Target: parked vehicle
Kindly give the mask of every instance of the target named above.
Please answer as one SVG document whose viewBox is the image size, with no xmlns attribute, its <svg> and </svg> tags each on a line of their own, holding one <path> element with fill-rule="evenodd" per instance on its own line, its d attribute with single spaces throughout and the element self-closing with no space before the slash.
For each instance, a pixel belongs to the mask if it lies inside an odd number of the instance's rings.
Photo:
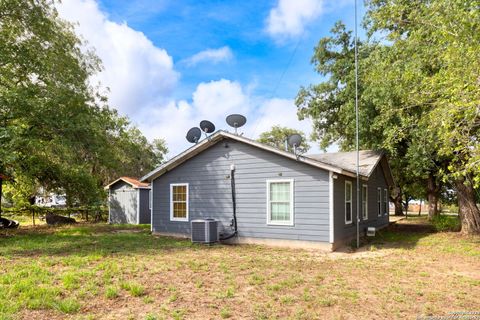
<svg viewBox="0 0 480 320">
<path fill-rule="evenodd" d="M 65 207 L 66 205 L 66 196 L 64 195 L 50 194 L 51 195 L 43 196 L 36 196 L 35 199 L 35 205 L 43 207 Z"/>
</svg>

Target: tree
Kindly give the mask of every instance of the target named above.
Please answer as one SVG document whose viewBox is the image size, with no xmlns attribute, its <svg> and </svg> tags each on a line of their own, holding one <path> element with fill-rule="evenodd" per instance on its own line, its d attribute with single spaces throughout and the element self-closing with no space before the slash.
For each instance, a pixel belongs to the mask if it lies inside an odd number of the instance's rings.
<svg viewBox="0 0 480 320">
<path fill-rule="evenodd" d="M 341 150 L 347 151 L 355 149 L 355 77 L 354 54 L 354 39 L 343 23 L 337 22 L 331 31 L 333 35 L 321 39 L 316 47 L 311 61 L 316 71 L 328 79 L 321 83 L 301 88 L 296 99 L 296 104 L 298 108 L 298 115 L 300 119 L 308 118 L 312 119 L 313 127 L 312 139 L 319 142 L 321 148 L 325 148 L 334 143 L 338 144 Z M 359 138 L 360 148 L 364 149 L 385 150 L 390 157 L 392 170 L 397 186 L 390 194 L 395 205 L 395 215 L 402 215 L 402 190 L 414 177 L 405 175 L 404 171 L 410 136 L 406 131 L 400 135 L 392 133 L 385 128 L 396 128 L 400 120 L 395 113 L 390 111 L 387 107 L 396 103 L 396 96 L 383 97 L 380 104 L 378 97 L 378 93 L 388 94 L 392 92 L 390 87 L 382 85 L 378 92 L 372 92 L 366 80 L 370 65 L 379 56 L 378 51 L 382 50 L 383 46 L 373 43 L 359 41 L 359 98 L 360 111 L 359 116 Z M 389 104 L 383 102 L 387 100 Z"/>
<path fill-rule="evenodd" d="M 422 112 L 417 125 L 423 128 L 421 137 L 429 138 L 416 148 L 418 152 L 423 147 L 435 168 L 430 167 L 430 172 L 437 170 L 437 181 L 428 180 L 433 187 L 439 180 L 444 183 L 453 180 L 456 187 L 463 233 L 480 233 L 480 212 L 475 202 L 475 194 L 480 184 L 479 158 L 480 118 L 479 110 L 480 102 L 480 14 L 477 1 L 418 0 L 414 1 L 394 0 L 369 0 L 367 4 L 367 24 L 370 34 L 382 33 L 390 43 L 388 64 L 387 69 L 382 72 L 385 79 L 385 73 L 405 81 L 396 82 L 403 92 L 403 107 L 422 106 Z"/>
<path fill-rule="evenodd" d="M 475 201 L 475 188 L 480 184 L 479 169 L 479 118 L 480 38 L 478 1 L 372 0 L 366 2 L 367 10 L 365 25 L 369 39 L 359 42 L 360 72 L 360 144 L 362 148 L 384 149 L 390 156 L 393 174 L 400 189 L 393 193 L 397 214 L 401 205 L 402 191 L 408 196 L 425 190 L 429 204 L 429 217 L 438 214 L 437 204 L 444 185 L 455 181 L 464 233 L 480 232 L 480 216 Z M 354 146 L 355 123 L 354 118 L 354 73 L 353 40 L 343 24 L 337 23 L 332 30 L 333 36 L 321 39 L 312 60 L 317 71 L 328 78 L 325 82 L 301 89 L 296 100 L 299 118 L 308 117 L 314 121 L 314 132 L 322 147 L 336 142 L 346 151 Z"/>
<path fill-rule="evenodd" d="M 133 173 L 140 175 L 152 169 L 165 150 L 150 144 L 137 128 L 133 127 L 127 118 L 120 116 L 108 106 L 108 101 L 89 82 L 90 77 L 101 69 L 100 60 L 92 52 L 83 50 L 81 41 L 75 34 L 71 25 L 58 18 L 53 1 L 43 0 L 28 0 L 24 1 L 6 0 L 0 3 L 0 173 L 6 173 L 14 178 L 20 190 L 29 190 L 29 185 L 39 185 L 48 190 L 64 190 L 69 203 L 93 204 L 105 197 L 102 185 L 116 176 Z"/>
<path fill-rule="evenodd" d="M 163 138 L 158 138 L 153 140 L 152 144 L 154 157 L 153 160 L 153 166 L 156 167 L 161 165 L 165 160 L 165 156 L 168 152 L 168 148 L 166 142 Z"/>
<path fill-rule="evenodd" d="M 285 150 L 286 141 L 288 137 L 294 134 L 298 134 L 302 136 L 302 142 L 300 146 L 304 151 L 308 151 L 310 147 L 304 133 L 302 131 L 277 125 L 272 127 L 269 131 L 261 133 L 257 141 L 271 146 L 283 150 Z M 287 151 L 293 152 L 293 147 L 287 145 Z"/>
</svg>

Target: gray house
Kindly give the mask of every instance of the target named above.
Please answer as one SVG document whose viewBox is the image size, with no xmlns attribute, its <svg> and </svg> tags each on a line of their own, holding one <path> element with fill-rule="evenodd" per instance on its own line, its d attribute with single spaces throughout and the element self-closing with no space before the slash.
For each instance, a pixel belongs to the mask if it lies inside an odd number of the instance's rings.
<svg viewBox="0 0 480 320">
<path fill-rule="evenodd" d="M 120 177 L 105 187 L 109 192 L 109 223 L 120 224 L 150 224 L 151 220 L 150 195 L 150 187 L 148 183 L 144 183 L 134 178 L 128 177 Z"/>
<path fill-rule="evenodd" d="M 237 232 L 231 240 L 240 243 L 256 243 L 308 247 L 319 247 L 332 250 L 354 238 L 356 234 L 356 194 L 355 153 L 340 153 L 298 156 L 228 132 L 218 131 L 143 177 L 141 181 L 151 183 L 152 193 L 152 232 L 159 234 L 189 237 L 192 219 L 213 218 L 219 221 L 220 234 L 232 234 L 236 226 Z M 360 151 L 361 198 L 361 216 L 360 229 L 363 235 L 367 227 L 381 228 L 389 224 L 388 190 L 394 183 L 388 163 L 384 155 L 370 151 Z M 236 213 L 236 224 L 233 218 L 234 209 Z"/>
</svg>

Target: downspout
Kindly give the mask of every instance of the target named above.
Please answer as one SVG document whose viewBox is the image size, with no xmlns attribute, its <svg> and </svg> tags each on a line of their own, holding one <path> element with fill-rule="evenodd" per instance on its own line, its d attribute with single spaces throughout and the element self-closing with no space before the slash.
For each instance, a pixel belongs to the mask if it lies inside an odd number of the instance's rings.
<svg viewBox="0 0 480 320">
<path fill-rule="evenodd" d="M 233 163 L 230 168 L 231 188 L 232 201 L 233 217 L 233 222 L 234 232 L 230 234 L 225 235 L 223 234 L 220 235 L 220 240 L 227 240 L 232 238 L 236 236 L 238 232 L 237 224 L 236 209 L 236 201 L 235 180 L 235 166 Z"/>
<path fill-rule="evenodd" d="M 154 183 L 154 179 L 152 179 L 150 183 L 150 196 L 149 200 L 150 204 L 150 229 L 152 233 L 154 232 L 153 217 L 153 199 L 154 195 L 153 191 Z"/>
<path fill-rule="evenodd" d="M 111 224 L 111 190 L 109 186 L 108 197 L 108 201 L 107 199 L 108 205 L 109 214 L 108 217 L 108 223 Z"/>
</svg>

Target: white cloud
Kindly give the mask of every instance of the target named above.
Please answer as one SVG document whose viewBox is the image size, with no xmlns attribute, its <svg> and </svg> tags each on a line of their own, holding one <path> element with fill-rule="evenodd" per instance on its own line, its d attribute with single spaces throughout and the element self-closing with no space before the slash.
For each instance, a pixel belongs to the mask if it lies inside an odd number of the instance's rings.
<svg viewBox="0 0 480 320">
<path fill-rule="evenodd" d="M 276 38 L 292 37 L 301 35 L 306 25 L 307 24 L 320 16 L 323 11 L 323 0 L 279 0 L 276 7 L 272 8 L 266 22 L 267 23 L 266 30 L 268 34 Z"/>
<path fill-rule="evenodd" d="M 308 136 L 312 130 L 311 122 L 307 120 L 300 122 L 296 115 L 296 107 L 293 100 L 285 99 L 264 99 L 250 95 L 238 82 L 222 79 L 217 81 L 213 81 L 199 84 L 193 94 L 191 102 L 183 101 L 169 103 L 166 107 L 157 108 L 145 117 L 145 121 L 142 125 L 144 132 L 150 139 L 156 137 L 165 137 L 170 150 L 169 157 L 173 156 L 192 145 L 185 140 L 185 135 L 189 128 L 199 125 L 200 120 L 211 120 L 216 126 L 216 130 L 221 129 L 233 131 L 225 122 L 225 117 L 232 113 L 241 113 L 247 117 L 247 123 L 239 132 L 244 132 L 246 137 L 257 138 L 261 132 L 267 131 L 274 125 L 286 126 L 304 131 Z M 311 152 L 317 152 L 318 148 L 313 147 Z"/>
<path fill-rule="evenodd" d="M 163 49 L 156 47 L 144 34 L 129 27 L 126 23 L 120 24 L 110 21 L 106 15 L 99 9 L 96 0 L 63 0 L 58 6 L 60 17 L 77 24 L 75 31 L 88 41 L 88 47 L 93 47 L 103 63 L 104 70 L 93 78 L 93 82 L 101 82 L 102 85 L 110 88 L 109 99 L 111 105 L 117 108 L 122 112 L 132 116 L 138 111 L 166 101 L 176 85 L 179 75 L 174 69 L 172 57 Z"/>
<path fill-rule="evenodd" d="M 231 50 L 228 46 L 226 46 L 216 49 L 208 49 L 195 54 L 189 58 L 184 61 L 189 66 L 194 66 L 202 62 L 207 62 L 216 63 L 229 60 L 233 58 L 233 54 Z"/>
<path fill-rule="evenodd" d="M 199 125 L 200 120 L 210 120 L 216 125 L 216 129 L 226 129 L 225 117 L 229 114 L 234 113 L 239 113 L 248 114 L 251 108 L 250 98 L 244 91 L 239 83 L 228 80 L 222 79 L 221 80 L 202 83 L 199 84 L 193 93 L 191 102 L 184 101 L 170 102 L 167 106 L 155 108 L 151 110 L 143 116 L 141 127 L 146 136 L 150 139 L 157 137 L 164 137 L 167 142 L 171 156 L 176 154 L 191 146 L 185 139 L 185 135 L 189 128 Z"/>
<path fill-rule="evenodd" d="M 75 30 L 88 41 L 88 45 L 95 48 L 98 55 L 103 60 L 104 70 L 92 80 L 110 88 L 109 96 L 110 104 L 123 114 L 127 114 L 139 127 L 148 139 L 165 138 L 170 149 L 169 156 L 173 156 L 191 146 L 185 139 L 185 134 L 190 127 L 197 126 L 201 120 L 208 119 L 215 123 L 218 129 L 232 130 L 225 122 L 225 117 L 232 113 L 240 113 L 246 115 L 248 120 L 242 131 L 247 137 L 254 138 L 274 125 L 280 125 L 301 129 L 308 134 L 312 124 L 298 121 L 293 100 L 281 99 L 265 99 L 256 96 L 252 93 L 255 83 L 244 87 L 238 82 L 224 79 L 199 83 L 189 100 L 174 101 L 170 95 L 176 87 L 179 75 L 174 69 L 173 60 L 166 50 L 157 47 L 142 33 L 131 28 L 125 23 L 121 24 L 110 21 L 106 15 L 99 10 L 97 3 L 93 0 L 64 0 L 57 7 L 62 18 L 79 23 Z M 233 57 L 228 46 L 219 49 L 207 50 L 194 55 L 191 59 L 195 64 L 205 61 L 219 61 Z"/>
</svg>

